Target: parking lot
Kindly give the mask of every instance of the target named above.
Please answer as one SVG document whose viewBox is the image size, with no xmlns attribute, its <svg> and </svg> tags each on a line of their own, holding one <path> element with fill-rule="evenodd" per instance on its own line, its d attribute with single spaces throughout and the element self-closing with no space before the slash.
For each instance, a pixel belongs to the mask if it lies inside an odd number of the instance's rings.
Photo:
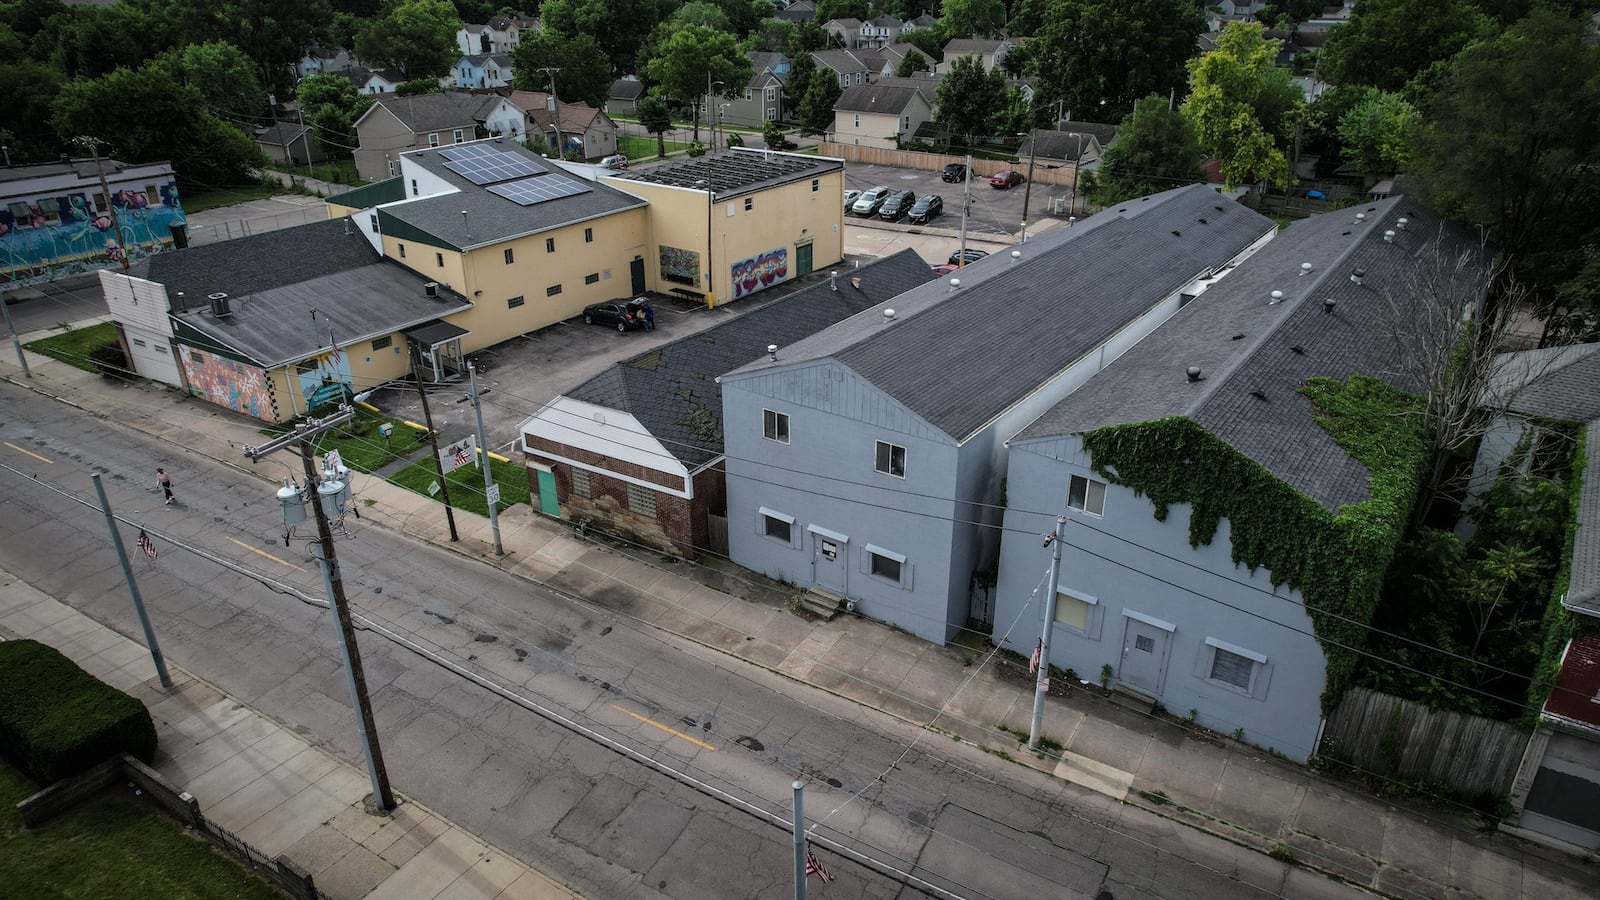
<svg viewBox="0 0 1600 900">
<path fill-rule="evenodd" d="M 945 202 L 945 213 L 928 224 L 941 229 L 957 229 L 960 225 L 960 206 L 964 185 L 943 182 L 938 171 L 924 171 L 855 163 L 846 165 L 845 188 L 864 191 L 880 185 L 895 191 L 911 189 L 919 196 L 930 193 L 940 195 Z M 971 205 L 967 225 L 970 235 L 975 233 L 1016 236 L 1023 217 L 1023 205 L 1027 189 L 1026 184 L 1002 190 L 990 187 L 988 178 L 974 177 L 970 190 Z M 1032 219 L 1044 219 L 1051 190 L 1061 194 L 1062 189 L 1052 185 L 1035 185 L 1030 202 Z M 862 221 L 859 217 L 847 215 L 846 225 Z"/>
</svg>

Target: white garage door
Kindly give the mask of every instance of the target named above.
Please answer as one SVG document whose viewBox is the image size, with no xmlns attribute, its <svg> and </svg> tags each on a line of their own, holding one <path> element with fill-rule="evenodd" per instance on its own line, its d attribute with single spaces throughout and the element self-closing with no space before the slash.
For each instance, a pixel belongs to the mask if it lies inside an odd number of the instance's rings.
<svg viewBox="0 0 1600 900">
<path fill-rule="evenodd" d="M 169 338 L 148 333 L 128 326 L 126 331 L 134 369 L 141 376 L 172 385 L 181 387 L 183 382 L 175 360 Z"/>
</svg>

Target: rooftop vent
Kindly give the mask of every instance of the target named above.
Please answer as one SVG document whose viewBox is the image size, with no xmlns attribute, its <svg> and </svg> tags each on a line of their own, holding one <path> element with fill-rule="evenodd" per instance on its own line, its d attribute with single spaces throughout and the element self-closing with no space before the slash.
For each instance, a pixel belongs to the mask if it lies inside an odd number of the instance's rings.
<svg viewBox="0 0 1600 900">
<path fill-rule="evenodd" d="M 1401 231 L 1406 231 L 1410 220 L 1406 217 L 1400 217 L 1396 223 L 1396 228 Z"/>
<path fill-rule="evenodd" d="M 885 308 L 883 311 L 884 324 L 889 324 L 895 317 L 896 313 L 893 308 Z"/>
<path fill-rule="evenodd" d="M 430 282 L 424 284 L 425 295 L 431 299 L 438 299 L 440 286 L 438 282 Z"/>
<path fill-rule="evenodd" d="M 1337 302 L 1331 297 L 1326 297 L 1323 301 L 1323 309 L 1325 314 L 1330 314 L 1333 312 Z"/>
<path fill-rule="evenodd" d="M 836 282 L 837 276 L 837 271 L 830 271 L 829 276 L 830 290 L 834 291 L 838 290 Z"/>
<path fill-rule="evenodd" d="M 1360 224 L 1364 222 L 1366 217 L 1365 213 L 1358 212 L 1355 216 L 1355 223 Z"/>
<path fill-rule="evenodd" d="M 769 344 L 767 347 L 767 352 L 771 361 L 777 361 L 777 355 L 778 345 L 774 344 Z"/>
<path fill-rule="evenodd" d="M 1261 389 L 1254 389 L 1250 392 L 1250 396 L 1261 401 L 1265 401 L 1268 399 L 1266 394 Z"/>
<path fill-rule="evenodd" d="M 1357 285 L 1362 285 L 1364 276 L 1365 274 L 1364 269 L 1357 268 L 1353 272 L 1350 277 L 1351 282 Z"/>
<path fill-rule="evenodd" d="M 1188 382 L 1193 383 L 1202 380 L 1202 369 L 1197 366 L 1191 366 L 1186 368 L 1186 377 Z"/>
<path fill-rule="evenodd" d="M 1386 242 L 1393 243 L 1397 233 L 1393 230 L 1384 230 L 1383 238 Z"/>
<path fill-rule="evenodd" d="M 229 295 L 224 292 L 216 292 L 208 295 L 212 315 L 217 318 L 225 318 L 231 316 L 231 311 Z"/>
<path fill-rule="evenodd" d="M 1010 254 L 1012 260 L 1015 262 L 1020 260 L 1022 256 L 1021 250 L 1013 250 Z"/>
<path fill-rule="evenodd" d="M 1269 305 L 1275 305 L 1283 301 L 1284 297 L 1284 293 L 1280 290 L 1273 290 L 1270 295 Z"/>
<path fill-rule="evenodd" d="M 1314 268 L 1312 264 L 1308 262 L 1303 262 L 1300 266 L 1300 275 L 1303 276 L 1310 273 Z"/>
<path fill-rule="evenodd" d="M 948 282 L 952 291 L 959 289 L 961 282 L 958 277 L 951 277 Z"/>
<path fill-rule="evenodd" d="M 1295 355 L 1305 355 L 1305 348 L 1300 345 L 1293 345 L 1289 348 Z"/>
</svg>

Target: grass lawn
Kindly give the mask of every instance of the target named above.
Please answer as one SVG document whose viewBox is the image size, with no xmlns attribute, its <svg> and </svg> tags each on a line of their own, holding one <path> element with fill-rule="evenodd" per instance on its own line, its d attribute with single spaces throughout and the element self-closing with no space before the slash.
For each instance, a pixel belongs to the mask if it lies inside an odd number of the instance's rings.
<svg viewBox="0 0 1600 900">
<path fill-rule="evenodd" d="M 358 174 L 353 160 L 342 159 L 340 160 L 326 160 L 312 164 L 312 177 L 327 182 L 355 187 L 364 183 Z M 294 166 L 274 161 L 267 168 L 301 177 L 306 175 L 306 167 L 302 165 Z"/>
<path fill-rule="evenodd" d="M 403 424 L 401 420 L 375 413 L 358 406 L 355 410 L 355 418 L 338 429 L 323 434 L 315 442 L 314 452 L 319 456 L 331 450 L 338 450 L 345 465 L 355 471 L 374 472 L 391 462 L 411 454 L 419 448 L 416 436 L 419 432 Z M 265 434 L 276 436 L 293 431 L 292 422 L 287 426 L 280 425 L 262 430 Z M 392 439 L 386 442 L 377 429 L 380 423 L 394 424 Z M 298 479 L 302 467 L 295 463 L 294 468 Z"/>
<path fill-rule="evenodd" d="M 488 510 L 485 498 L 482 472 L 475 464 L 458 468 L 447 476 L 452 507 L 487 516 Z M 519 503 L 530 503 L 530 494 L 525 467 L 514 462 L 506 463 L 491 459 L 492 473 L 501 490 L 500 510 Z M 433 459 L 425 459 L 402 470 L 388 480 L 417 493 L 427 494 L 429 485 L 437 483 L 437 473 Z"/>
<path fill-rule="evenodd" d="M 25 344 L 27 349 L 58 360 L 86 371 L 98 373 L 100 368 L 89 358 L 92 351 L 104 346 L 117 343 L 117 331 L 114 323 L 106 322 L 83 328 L 66 330 L 62 333 Z"/>
<path fill-rule="evenodd" d="M 262 183 L 253 183 L 217 190 L 187 194 L 182 197 L 182 206 L 186 214 L 190 214 L 246 201 L 263 199 L 287 192 L 287 188 L 279 184 L 269 185 Z"/>
<path fill-rule="evenodd" d="M 213 898 L 280 900 L 284 896 L 202 839 L 189 836 L 178 823 L 132 797 L 126 787 L 120 784 L 34 832 L 23 829 L 14 805 L 38 789 L 8 765 L 0 764 L 0 895 L 35 898 L 76 898 L 113 897 L 127 900 L 179 900 Z"/>
<path fill-rule="evenodd" d="M 643 159 L 656 157 L 658 148 L 657 139 L 653 136 L 642 137 L 631 135 L 618 135 L 618 152 L 627 156 L 631 159 Z M 667 140 L 664 145 L 668 154 L 688 149 L 690 143 Z"/>
</svg>

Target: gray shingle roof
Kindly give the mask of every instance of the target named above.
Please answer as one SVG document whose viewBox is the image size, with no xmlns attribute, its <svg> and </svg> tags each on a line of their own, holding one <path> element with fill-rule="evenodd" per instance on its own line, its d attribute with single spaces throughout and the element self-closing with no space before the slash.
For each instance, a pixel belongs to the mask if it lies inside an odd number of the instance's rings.
<svg viewBox="0 0 1600 900">
<path fill-rule="evenodd" d="M 431 236 L 454 250 L 495 244 L 508 239 L 643 205 L 644 201 L 599 182 L 582 182 L 590 191 L 525 207 L 480 187 L 447 168 L 441 152 L 449 146 L 407 152 L 403 159 L 418 164 L 456 188 L 458 192 L 423 198 L 383 208 L 379 212 L 381 228 L 388 229 L 387 219 L 396 219 Z M 511 140 L 491 139 L 477 143 L 519 156 L 539 170 L 557 173 L 549 176 L 581 181 Z"/>
<path fill-rule="evenodd" d="M 1566 605 L 1591 616 L 1600 617 L 1600 418 L 1588 424 L 1586 442 L 1586 464 L 1583 471 L 1576 515 L 1577 528 L 1573 538 L 1572 559 Z"/>
<path fill-rule="evenodd" d="M 771 302 L 733 320 L 620 362 L 566 395 L 573 399 L 628 412 L 692 471 L 723 453 L 721 386 L 715 380 L 717 376 L 764 354 L 769 343 L 786 347 L 860 311 L 928 281 L 930 268 L 913 251 L 906 250 L 849 272 L 862 280 L 858 289 L 847 278 L 837 279 L 835 291 L 826 281 Z"/>
<path fill-rule="evenodd" d="M 841 160 L 797 154 L 781 153 L 752 148 L 734 148 L 724 152 L 695 158 L 687 158 L 615 175 L 615 180 L 667 185 L 702 190 L 709 186 L 718 200 L 801 179 L 817 177 L 821 174 L 842 169 Z"/>
<path fill-rule="evenodd" d="M 1418 387 L 1403 371 L 1402 346 L 1392 338 L 1394 315 L 1383 293 L 1400 288 L 1404 276 L 1436 241 L 1445 241 L 1447 258 L 1479 248 L 1475 239 L 1409 198 L 1395 197 L 1354 210 L 1337 211 L 1297 222 L 1016 437 L 1012 444 L 1120 424 L 1185 415 L 1330 510 L 1369 498 L 1367 470 L 1338 447 L 1314 419 L 1311 405 L 1296 390 L 1314 375 L 1344 380 L 1354 373 L 1375 376 L 1408 391 Z M 1390 245 L 1381 236 L 1401 216 L 1409 218 L 1408 228 Z M 1190 365 L 1202 368 L 1202 380 L 1189 383 L 1185 371 Z M 1358 267 L 1366 272 L 1362 284 L 1354 284 L 1349 276 Z M 1280 303 L 1271 303 L 1273 290 L 1285 293 Z M 1325 312 L 1324 299 L 1334 300 L 1334 312 Z M 1357 211 L 1366 213 L 1363 224 L 1353 220 Z M 1301 275 L 1302 263 L 1312 264 L 1311 273 Z"/>
<path fill-rule="evenodd" d="M 1493 389 L 1499 396 L 1511 398 L 1507 409 L 1518 414 L 1582 422 L 1600 419 L 1600 341 L 1580 345 L 1544 348 L 1499 355 L 1496 359 L 1498 370 L 1515 382 L 1532 381 L 1520 387 L 1496 385 Z"/>
<path fill-rule="evenodd" d="M 636 79 L 624 78 L 613 82 L 608 94 L 608 99 L 629 100 L 637 100 L 644 92 L 644 86 L 642 82 Z"/>
<path fill-rule="evenodd" d="M 852 74 L 858 72 L 869 72 L 876 68 L 867 61 L 863 51 L 855 51 L 843 49 L 834 49 L 830 50 L 812 51 L 812 57 L 817 66 L 829 69 L 841 74 Z"/>
<path fill-rule="evenodd" d="M 1093 149 L 1091 138 L 1103 148 L 1109 145 L 1116 135 L 1117 126 L 1084 122 L 1067 122 L 1062 124 L 1061 130 L 1036 130 L 1031 138 L 1024 141 L 1018 152 L 1019 157 L 1025 159 L 1032 153 L 1043 159 L 1074 160 L 1080 152 L 1080 147 L 1085 151 Z"/>
<path fill-rule="evenodd" d="M 475 123 L 480 110 L 496 98 L 448 91 L 440 93 L 403 97 L 385 97 L 376 101 L 376 105 L 386 109 L 416 134 L 458 128 L 471 128 Z"/>
<path fill-rule="evenodd" d="M 833 107 L 838 111 L 900 115 L 920 93 L 925 100 L 929 100 L 922 87 L 917 85 L 890 83 L 889 78 L 879 82 L 851 86 L 845 89 Z"/>
<path fill-rule="evenodd" d="M 1020 262 L 996 253 L 961 271 L 959 291 L 943 281 L 930 283 L 791 347 L 780 365 L 833 357 L 958 441 L 964 440 L 1171 293 L 1222 266 L 1272 229 L 1271 221 L 1199 184 L 1135 200 L 1087 219 L 1075 227 L 1045 232 L 1020 249 Z M 896 320 L 885 326 L 881 312 L 885 304 L 896 309 Z M 775 364 L 759 362 L 739 372 L 769 368 Z"/>
<path fill-rule="evenodd" d="M 204 305 L 208 294 L 220 291 L 235 296 L 248 295 L 309 279 L 371 265 L 382 257 L 361 234 L 346 234 L 346 220 L 334 219 L 149 256 L 131 265 L 129 274 L 164 284 L 175 307 L 179 302 L 177 295 L 183 291 L 188 306 Z"/>
</svg>

